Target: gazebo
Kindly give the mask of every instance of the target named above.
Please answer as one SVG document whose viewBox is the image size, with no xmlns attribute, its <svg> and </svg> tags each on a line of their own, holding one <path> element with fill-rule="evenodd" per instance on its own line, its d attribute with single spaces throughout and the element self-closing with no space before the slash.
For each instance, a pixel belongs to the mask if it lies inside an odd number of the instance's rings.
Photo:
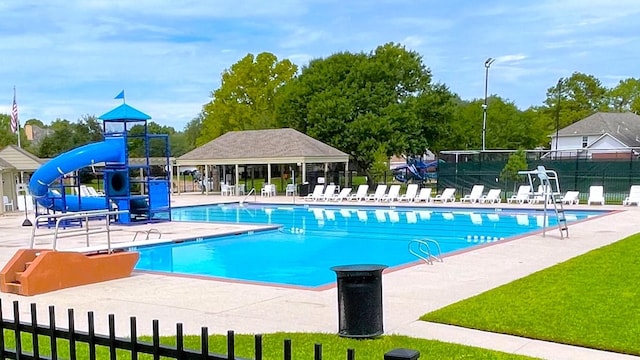
<svg viewBox="0 0 640 360">
<path fill-rule="evenodd" d="M 205 166 L 205 174 L 209 173 L 209 166 L 228 165 L 234 166 L 236 183 L 239 178 L 239 166 L 252 165 L 267 165 L 267 178 L 271 180 L 271 165 L 278 164 L 287 164 L 294 168 L 301 167 L 300 173 L 302 182 L 307 181 L 307 164 L 324 164 L 324 171 L 326 175 L 329 163 L 344 163 L 345 174 L 348 170 L 349 155 L 309 136 L 291 128 L 278 129 L 235 131 L 229 132 L 177 158 L 175 162 L 179 172 L 181 167 Z M 348 180 L 345 175 L 345 184 Z"/>
</svg>

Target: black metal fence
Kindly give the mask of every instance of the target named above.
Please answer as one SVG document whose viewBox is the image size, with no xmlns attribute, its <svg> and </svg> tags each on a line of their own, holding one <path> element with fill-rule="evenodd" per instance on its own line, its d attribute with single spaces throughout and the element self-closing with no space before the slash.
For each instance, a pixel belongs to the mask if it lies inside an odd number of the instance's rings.
<svg viewBox="0 0 640 360">
<path fill-rule="evenodd" d="M 56 327 L 55 306 L 48 307 L 49 322 L 47 326 L 38 324 L 36 304 L 30 304 L 30 322 L 21 322 L 18 300 L 13 302 L 13 320 L 5 320 L 2 311 L 2 302 L 0 298 L 0 359 L 22 359 L 27 360 L 69 358 L 70 360 L 85 359 L 95 360 L 97 356 L 97 347 L 107 348 L 110 359 L 122 358 L 123 352 L 127 353 L 126 358 L 137 359 L 142 355 L 149 355 L 155 359 L 179 359 L 240 360 L 247 359 L 235 356 L 234 331 L 227 332 L 227 354 L 213 353 L 209 351 L 208 330 L 205 326 L 201 328 L 200 341 L 200 350 L 184 349 L 183 327 L 181 323 L 176 324 L 175 346 L 160 345 L 159 324 L 158 320 L 153 320 L 152 343 L 138 341 L 136 318 L 130 317 L 130 338 L 121 338 L 115 336 L 115 316 L 112 314 L 108 316 L 109 335 L 95 334 L 94 312 L 88 312 L 88 332 L 75 330 L 74 309 L 68 309 L 68 329 Z M 255 335 L 254 348 L 254 360 L 263 360 L 263 348 L 262 335 Z M 399 357 L 395 355 L 399 349 L 395 349 L 384 355 L 384 359 L 417 359 L 420 354 L 414 351 L 408 357 Z M 283 360 L 292 360 L 292 344 L 290 340 L 284 340 L 283 349 Z M 322 344 L 315 344 L 313 352 L 316 360 L 322 360 Z M 58 350 L 59 339 L 68 340 L 68 353 Z M 5 335 L 13 333 L 15 347 L 8 348 Z M 78 343 L 85 344 L 88 349 L 87 354 L 78 355 Z M 349 348 L 346 353 L 346 359 L 355 360 L 355 350 Z M 25 344 L 23 335 L 30 335 L 30 344 Z M 41 354 L 42 345 L 50 350 L 47 354 Z M 39 344 L 43 337 L 48 339 L 48 344 Z M 27 351 L 24 347 L 29 347 L 31 351 Z"/>
<path fill-rule="evenodd" d="M 582 202 L 586 201 L 589 191 L 589 187 L 593 185 L 603 185 L 605 194 L 606 203 L 620 203 L 628 193 L 631 185 L 640 184 L 640 159 L 636 157 L 631 157 L 611 159 L 585 158 L 557 158 L 545 157 L 539 152 L 528 152 L 527 157 L 528 168 L 533 169 L 540 165 L 557 172 L 562 193 L 571 190 L 579 191 Z M 489 152 L 485 153 L 478 152 L 470 154 L 440 154 L 440 158 L 445 161 L 440 163 L 438 167 L 438 192 L 447 187 L 456 187 L 458 194 L 468 193 L 475 183 L 485 185 L 485 189 L 490 188 L 503 188 L 503 196 L 507 196 L 515 187 L 514 181 L 508 182 L 500 178 L 500 173 L 507 163 L 510 153 Z M 524 184 L 529 180 L 525 178 L 519 183 Z"/>
</svg>

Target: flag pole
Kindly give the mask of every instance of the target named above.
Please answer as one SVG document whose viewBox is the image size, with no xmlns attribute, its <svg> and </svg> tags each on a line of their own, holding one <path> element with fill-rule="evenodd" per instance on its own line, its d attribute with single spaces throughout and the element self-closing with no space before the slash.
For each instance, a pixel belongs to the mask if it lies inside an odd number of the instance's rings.
<svg viewBox="0 0 640 360">
<path fill-rule="evenodd" d="M 18 115 L 18 111 L 16 99 L 16 88 L 14 84 L 13 89 L 13 100 L 11 116 L 12 118 L 12 127 L 15 123 L 15 129 L 17 136 L 17 146 L 21 149 L 20 128 L 20 124 Z"/>
</svg>

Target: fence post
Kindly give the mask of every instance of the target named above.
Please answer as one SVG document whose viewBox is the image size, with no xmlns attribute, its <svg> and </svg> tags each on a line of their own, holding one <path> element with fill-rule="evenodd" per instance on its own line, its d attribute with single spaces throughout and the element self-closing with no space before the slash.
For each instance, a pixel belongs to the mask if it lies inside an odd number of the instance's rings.
<svg viewBox="0 0 640 360">
<path fill-rule="evenodd" d="M 420 352 L 416 350 L 400 348 L 396 348 L 384 354 L 384 360 L 417 360 L 420 356 Z"/>
</svg>

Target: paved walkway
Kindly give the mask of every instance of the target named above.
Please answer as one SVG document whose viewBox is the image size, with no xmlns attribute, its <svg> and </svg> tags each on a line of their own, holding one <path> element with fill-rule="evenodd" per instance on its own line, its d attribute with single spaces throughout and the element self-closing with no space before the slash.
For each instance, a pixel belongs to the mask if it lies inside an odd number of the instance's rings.
<svg viewBox="0 0 640 360">
<path fill-rule="evenodd" d="M 94 311 L 98 332 L 108 334 L 107 314 L 115 314 L 117 335 L 129 336 L 129 316 L 138 317 L 138 334 L 151 334 L 152 319 L 159 319 L 161 333 L 168 335 L 174 334 L 176 322 L 184 323 L 185 333 L 198 334 L 204 325 L 212 333 L 225 333 L 228 329 L 240 333 L 265 333 L 283 331 L 337 332 L 337 296 L 335 287 L 321 291 L 296 289 L 143 273 L 135 273 L 129 278 L 62 290 L 30 297 L 1 294 L 3 315 L 12 316 L 12 300 L 19 300 L 21 317 L 26 320 L 29 316 L 29 303 L 37 303 L 40 321 L 48 321 L 47 307 L 54 304 L 57 309 L 57 325 L 67 327 L 66 308 L 73 308 L 76 312 L 76 329 L 86 329 L 86 312 Z M 383 279 L 385 334 L 400 334 L 463 344 L 549 359 L 640 359 L 636 357 L 522 338 L 418 321 L 420 315 L 496 287 L 628 236 L 640 232 L 640 224 L 637 220 L 640 208 L 608 207 L 621 211 L 570 226 L 571 238 L 560 241 L 556 228 L 548 231 L 546 237 L 537 234 L 449 257 L 434 265 L 419 264 L 395 271 L 385 272 Z M 233 233 L 249 228 L 243 225 L 185 223 L 178 222 L 123 227 L 112 235 L 113 244 L 128 245 L 136 232 L 156 228 L 162 232 L 162 240 L 188 238 L 219 233 Z M 25 214 L 18 212 L 0 216 L 0 262 L 6 263 L 17 249 L 28 245 L 31 229 L 21 226 Z M 209 195 L 182 194 L 171 197 L 174 206 L 212 203 L 240 199 Z M 84 238 L 69 238 L 59 244 L 61 249 L 84 247 Z M 293 203 L 291 196 L 262 199 L 258 196 L 247 200 Z M 105 239 L 93 236 L 91 245 L 104 244 Z M 516 207 L 500 203 L 501 208 Z M 477 207 L 458 203 L 454 206 Z"/>
</svg>

